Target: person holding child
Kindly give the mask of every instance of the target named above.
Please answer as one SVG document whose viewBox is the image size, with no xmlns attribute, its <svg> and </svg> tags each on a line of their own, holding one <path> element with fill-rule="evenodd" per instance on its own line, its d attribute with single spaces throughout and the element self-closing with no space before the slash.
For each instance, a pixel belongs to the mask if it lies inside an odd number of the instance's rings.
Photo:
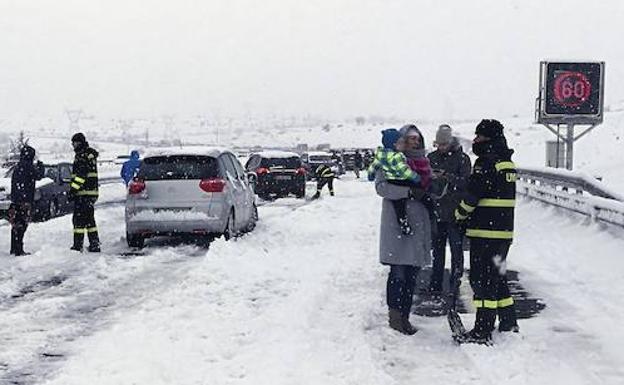
<svg viewBox="0 0 624 385">
<path fill-rule="evenodd" d="M 383 147 L 377 150 L 374 163 L 369 169 L 369 178 L 374 180 L 377 194 L 382 197 L 380 236 L 380 263 L 390 267 L 387 283 L 386 294 L 390 327 L 406 335 L 413 335 L 417 330 L 409 321 L 416 278 L 421 267 L 431 263 L 431 224 L 428 210 L 423 202 L 427 197 L 423 184 L 427 183 L 427 172 L 430 180 L 431 171 L 423 167 L 422 174 L 412 168 L 408 163 L 410 159 L 415 161 L 420 158 L 420 152 L 424 158 L 424 138 L 416 126 L 410 125 L 401 130 L 389 129 L 382 131 L 382 139 Z M 410 139 L 410 135 L 419 137 Z"/>
</svg>

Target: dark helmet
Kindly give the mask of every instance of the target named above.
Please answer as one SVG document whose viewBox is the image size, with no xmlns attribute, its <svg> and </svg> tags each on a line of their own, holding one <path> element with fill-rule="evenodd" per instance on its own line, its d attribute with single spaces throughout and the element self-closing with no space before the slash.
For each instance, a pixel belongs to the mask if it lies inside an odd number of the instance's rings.
<svg viewBox="0 0 624 385">
<path fill-rule="evenodd" d="M 27 161 L 31 161 L 34 159 L 35 155 L 35 149 L 32 147 L 28 145 L 24 145 L 21 150 L 20 153 L 20 159 Z"/>
<path fill-rule="evenodd" d="M 77 133 L 72 136 L 71 141 L 83 144 L 86 143 L 86 137 L 81 133 Z"/>
<path fill-rule="evenodd" d="M 475 132 L 476 135 L 481 135 L 488 138 L 493 139 L 497 139 L 504 138 L 504 134 L 503 132 L 504 128 L 502 124 L 498 120 L 490 119 L 483 119 L 477 126 Z"/>
</svg>

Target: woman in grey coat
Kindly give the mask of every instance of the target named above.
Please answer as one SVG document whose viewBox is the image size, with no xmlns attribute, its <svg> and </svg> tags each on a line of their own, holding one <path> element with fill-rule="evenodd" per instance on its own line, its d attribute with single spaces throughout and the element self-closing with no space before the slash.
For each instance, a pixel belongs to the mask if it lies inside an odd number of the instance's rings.
<svg viewBox="0 0 624 385">
<path fill-rule="evenodd" d="M 428 211 L 420 200 L 424 197 L 424 191 L 419 188 L 395 185 L 388 183 L 380 169 L 375 176 L 375 185 L 377 194 L 383 198 L 382 203 L 380 237 L 380 263 L 390 266 L 387 284 L 387 303 L 389 310 L 389 326 L 402 333 L 412 335 L 417 331 L 409 321 L 412 299 L 418 273 L 421 267 L 431 264 L 431 226 Z M 408 219 L 413 231 L 413 235 L 403 235 L 399 226 L 391 200 L 408 198 L 406 209 Z M 424 139 L 416 127 L 412 125 L 401 129 L 402 136 L 405 140 L 415 129 L 420 135 L 420 143 L 416 140 L 406 140 L 406 156 L 424 147 Z"/>
</svg>

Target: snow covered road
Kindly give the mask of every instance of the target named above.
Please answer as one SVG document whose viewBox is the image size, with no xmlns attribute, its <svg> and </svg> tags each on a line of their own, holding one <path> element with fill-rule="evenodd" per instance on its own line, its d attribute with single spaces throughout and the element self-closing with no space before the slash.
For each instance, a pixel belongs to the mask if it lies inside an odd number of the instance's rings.
<svg viewBox="0 0 624 385">
<path fill-rule="evenodd" d="M 370 183 L 346 179 L 336 183 L 337 196 L 310 202 L 286 198 L 259 207 L 260 221 L 255 231 L 231 243 L 218 239 L 206 251 L 190 245 L 148 247 L 145 256 L 122 257 L 118 253 L 124 249 L 123 205 L 102 206 L 96 214 L 103 238 L 105 252 L 100 255 L 68 253 L 71 224 L 69 216 L 31 226 L 25 242 L 34 255 L 16 260 L 0 253 L 0 383 L 99 384 L 404 384 L 422 381 L 467 384 L 621 384 L 624 380 L 623 332 L 618 322 L 623 315 L 624 261 L 619 258 L 624 244 L 623 235 L 580 223 L 580 219 L 531 201 L 522 201 L 517 211 L 518 236 L 510 255 L 509 268 L 519 271 L 524 287 L 543 298 L 548 307 L 535 318 L 522 321 L 520 335 L 495 336 L 496 347 L 456 346 L 451 342 L 445 318 L 412 317 L 421 331 L 409 338 L 387 329 L 384 296 L 386 269 L 378 264 L 377 245 L 380 202 Z M 110 186 L 105 199 L 118 200 L 122 191 Z M 8 234 L 0 240 L 0 248 L 8 251 Z M 464 321 L 470 325 L 472 318 L 464 315 Z"/>
</svg>

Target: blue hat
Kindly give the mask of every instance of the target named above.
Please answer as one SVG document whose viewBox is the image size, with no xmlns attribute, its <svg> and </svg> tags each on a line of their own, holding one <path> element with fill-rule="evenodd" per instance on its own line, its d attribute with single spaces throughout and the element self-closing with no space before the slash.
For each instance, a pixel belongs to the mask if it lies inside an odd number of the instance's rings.
<svg viewBox="0 0 624 385">
<path fill-rule="evenodd" d="M 386 129 L 381 131 L 382 135 L 382 143 L 384 147 L 384 148 L 394 150 L 395 145 L 398 140 L 399 140 L 401 136 L 400 132 L 396 129 L 392 128 L 388 129 Z"/>
</svg>

